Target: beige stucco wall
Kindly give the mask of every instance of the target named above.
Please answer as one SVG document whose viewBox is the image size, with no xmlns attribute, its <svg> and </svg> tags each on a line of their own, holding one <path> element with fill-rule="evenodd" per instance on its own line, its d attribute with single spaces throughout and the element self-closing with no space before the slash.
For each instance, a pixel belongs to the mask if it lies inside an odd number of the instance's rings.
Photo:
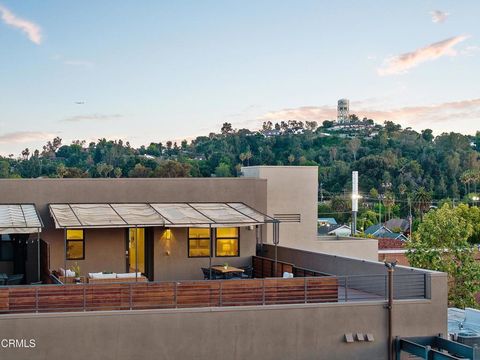
<svg viewBox="0 0 480 360">
<path fill-rule="evenodd" d="M 316 241 L 309 244 L 310 248 L 306 249 L 307 250 L 316 252 L 362 259 L 374 261 L 378 261 L 378 240 L 374 239 L 365 239 L 361 238 L 347 239 L 337 239 L 333 236 L 328 236 L 324 237 L 318 237 Z"/>
<path fill-rule="evenodd" d="M 203 274 L 200 267 L 209 267 L 209 258 L 188 258 L 187 233 L 187 228 L 178 228 L 172 229 L 172 235 L 170 240 L 166 239 L 162 228 L 156 228 L 154 236 L 154 271 L 155 275 L 154 280 L 175 280 L 198 279 L 203 279 Z M 212 258 L 212 265 L 226 263 L 235 266 L 251 265 L 251 258 L 255 253 L 255 231 L 248 230 L 248 228 L 240 228 L 240 257 L 228 257 Z M 215 255 L 215 246 L 212 250 L 212 254 Z"/>
<path fill-rule="evenodd" d="M 268 215 L 280 214 L 301 214 L 301 223 L 280 223 L 280 244 L 284 246 L 303 249 L 310 249 L 310 243 L 316 241 L 317 231 L 317 224 L 318 182 L 318 167 L 314 166 L 253 166 L 251 167 L 242 167 L 242 173 L 245 178 L 252 178 L 267 179 L 268 183 L 267 188 L 267 211 Z M 266 242 L 272 243 L 272 225 L 267 226 Z"/>
<path fill-rule="evenodd" d="M 262 212 L 266 212 L 267 181 L 262 179 L 230 178 L 182 178 L 178 179 L 0 179 L 0 203 L 35 203 L 46 226 L 40 237 L 50 245 L 50 269 L 57 269 L 64 266 L 64 230 L 56 230 L 48 210 L 48 203 L 61 203 L 146 202 L 242 202 Z M 187 230 L 183 228 L 173 229 L 173 235 L 171 240 L 162 239 L 164 228 L 156 228 L 154 234 L 154 280 L 203 279 L 200 267 L 208 267 L 208 258 L 195 259 L 187 257 Z M 125 229 L 85 229 L 85 260 L 78 260 L 82 273 L 102 271 L 125 272 L 126 268 L 125 255 Z M 243 227 L 240 232 L 240 258 L 221 258 L 212 260 L 213 264 L 228 262 L 233 265 L 245 265 L 255 253 L 255 232 Z M 73 266 L 74 261 L 68 261 L 67 267 Z M 170 255 L 165 254 L 168 249 Z"/>
<path fill-rule="evenodd" d="M 271 360 L 284 359 L 308 360 L 323 359 L 383 360 L 387 358 L 387 312 L 384 301 L 379 302 L 289 305 L 253 307 L 108 312 L 0 315 L 0 339 L 35 339 L 37 347 L 28 349 L 0 349 L 0 359 L 9 360 L 62 359 L 67 355 L 70 360 L 96 359 L 109 360 L 151 359 L 168 360 L 184 359 L 211 360 L 222 360 L 226 358 L 234 360 L 255 359 Z M 393 336 L 431 336 L 447 332 L 447 280 L 445 274 L 435 273 L 430 277 L 431 299 L 412 301 L 396 301 L 393 310 Z M 350 344 L 344 343 L 344 333 L 373 333 L 374 342 L 357 342 Z"/>
</svg>

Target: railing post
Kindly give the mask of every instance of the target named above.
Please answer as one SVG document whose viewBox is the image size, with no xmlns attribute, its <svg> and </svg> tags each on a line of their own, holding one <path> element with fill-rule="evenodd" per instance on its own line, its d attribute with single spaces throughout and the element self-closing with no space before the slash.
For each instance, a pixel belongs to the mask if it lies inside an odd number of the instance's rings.
<svg viewBox="0 0 480 360">
<path fill-rule="evenodd" d="M 178 307 L 177 302 L 177 287 L 178 283 L 176 282 L 174 282 L 174 305 L 176 309 Z"/>
<path fill-rule="evenodd" d="M 265 291 L 265 279 L 262 279 L 262 304 L 265 305 L 265 300 L 266 296 Z"/>
<path fill-rule="evenodd" d="M 84 284 L 83 287 L 83 310 L 85 313 L 86 309 L 86 284 Z"/>
<path fill-rule="evenodd" d="M 345 302 L 348 302 L 348 276 L 345 276 Z"/>
<path fill-rule="evenodd" d="M 387 300 L 388 298 L 388 275 L 384 275 L 385 277 L 385 298 L 383 299 Z"/>
<path fill-rule="evenodd" d="M 220 280 L 219 293 L 219 306 L 222 307 L 223 305 L 223 282 L 224 281 Z"/>
<path fill-rule="evenodd" d="M 304 277 L 304 303 L 306 304 L 308 302 L 307 297 L 307 277 Z"/>
<path fill-rule="evenodd" d="M 132 290 L 132 285 L 130 282 L 129 287 L 129 307 L 131 311 L 133 308 Z"/>
<path fill-rule="evenodd" d="M 38 287 L 35 287 L 35 311 L 37 314 L 39 310 L 38 307 L 39 307 L 38 290 L 39 290 Z"/>
</svg>

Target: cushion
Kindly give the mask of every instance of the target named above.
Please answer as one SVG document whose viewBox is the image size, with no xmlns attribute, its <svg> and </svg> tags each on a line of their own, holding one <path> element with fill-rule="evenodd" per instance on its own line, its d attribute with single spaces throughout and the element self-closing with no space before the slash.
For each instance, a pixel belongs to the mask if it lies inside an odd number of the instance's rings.
<svg viewBox="0 0 480 360">
<path fill-rule="evenodd" d="M 121 273 L 117 274 L 117 278 L 136 278 L 136 274 L 138 278 L 142 276 L 141 272 L 136 273 L 138 274 L 134 273 Z"/>
</svg>

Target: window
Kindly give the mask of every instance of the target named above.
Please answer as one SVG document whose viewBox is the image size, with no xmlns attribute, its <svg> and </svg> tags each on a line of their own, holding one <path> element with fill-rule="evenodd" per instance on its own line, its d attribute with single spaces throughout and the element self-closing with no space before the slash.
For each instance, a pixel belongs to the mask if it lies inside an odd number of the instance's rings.
<svg viewBox="0 0 480 360">
<path fill-rule="evenodd" d="M 84 229 L 68 229 L 66 233 L 66 243 L 67 247 L 66 252 L 67 250 L 66 256 L 67 260 L 81 260 L 85 259 Z"/>
<path fill-rule="evenodd" d="M 0 235 L 0 261 L 13 261 L 13 239 L 8 235 Z"/>
<path fill-rule="evenodd" d="M 217 228 L 216 231 L 216 257 L 239 257 L 239 228 Z"/>
<path fill-rule="evenodd" d="M 210 228 L 188 228 L 188 257 L 210 257 Z"/>
</svg>

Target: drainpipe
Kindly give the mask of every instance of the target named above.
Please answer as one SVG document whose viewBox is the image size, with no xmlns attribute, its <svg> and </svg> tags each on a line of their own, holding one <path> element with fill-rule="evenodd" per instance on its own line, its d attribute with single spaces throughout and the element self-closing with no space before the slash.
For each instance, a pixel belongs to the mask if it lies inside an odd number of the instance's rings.
<svg viewBox="0 0 480 360">
<path fill-rule="evenodd" d="M 392 315 L 393 307 L 393 279 L 394 269 L 398 261 L 393 262 L 385 262 L 385 266 L 387 267 L 388 289 L 388 301 L 387 305 L 388 313 L 388 341 L 387 339 L 388 360 L 393 360 L 393 319 Z"/>
</svg>

